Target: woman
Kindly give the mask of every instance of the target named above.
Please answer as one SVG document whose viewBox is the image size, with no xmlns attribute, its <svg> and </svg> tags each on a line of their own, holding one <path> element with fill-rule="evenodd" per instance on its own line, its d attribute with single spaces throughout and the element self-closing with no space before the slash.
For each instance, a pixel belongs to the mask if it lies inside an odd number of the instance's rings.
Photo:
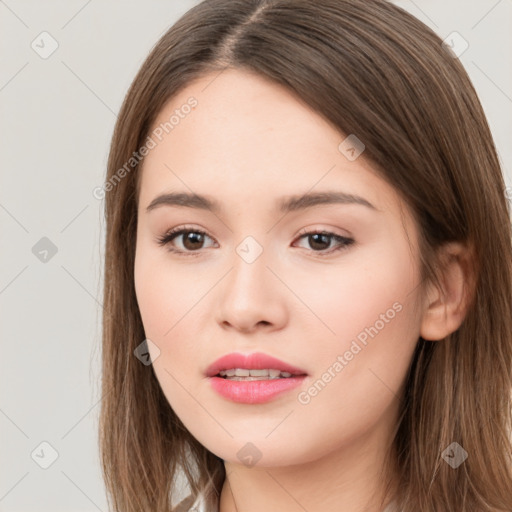
<svg viewBox="0 0 512 512">
<path fill-rule="evenodd" d="M 113 136 L 105 188 L 107 224 L 103 340 L 103 398 L 100 430 L 103 471 L 114 511 L 299 511 L 512 511 L 511 441 L 512 319 L 511 223 L 502 173 L 482 107 L 462 65 L 430 29 L 398 7 L 381 0 L 206 0 L 187 12 L 157 43 L 138 73 L 124 101 Z M 177 506 L 179 476 L 184 475 L 191 495 Z"/>
</svg>

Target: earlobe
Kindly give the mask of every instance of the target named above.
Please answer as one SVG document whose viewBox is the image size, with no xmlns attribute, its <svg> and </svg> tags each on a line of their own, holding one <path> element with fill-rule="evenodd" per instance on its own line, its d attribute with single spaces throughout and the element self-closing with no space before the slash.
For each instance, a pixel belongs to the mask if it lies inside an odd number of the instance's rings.
<svg viewBox="0 0 512 512">
<path fill-rule="evenodd" d="M 429 283 L 426 295 L 426 299 L 420 331 L 420 335 L 423 339 L 432 341 L 441 340 L 458 329 L 462 323 L 466 315 L 473 286 L 472 265 L 473 252 L 468 246 L 455 242 L 444 245 L 441 249 L 440 261 L 441 269 L 440 281 L 442 289 L 438 288 L 434 283 Z"/>
</svg>

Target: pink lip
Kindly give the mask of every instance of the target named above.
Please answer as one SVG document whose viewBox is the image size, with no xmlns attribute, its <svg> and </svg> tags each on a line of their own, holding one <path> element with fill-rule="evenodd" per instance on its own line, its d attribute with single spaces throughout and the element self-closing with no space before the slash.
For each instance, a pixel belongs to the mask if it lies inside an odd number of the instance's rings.
<svg viewBox="0 0 512 512">
<path fill-rule="evenodd" d="M 206 372 L 213 389 L 222 396 L 232 401 L 240 403 L 255 404 L 267 402 L 282 393 L 299 386 L 307 376 L 306 372 L 285 362 L 262 353 L 256 353 L 245 355 L 238 353 L 232 353 L 220 358 L 210 365 Z M 219 371 L 234 368 L 257 369 L 277 369 L 281 371 L 291 373 L 293 377 L 278 379 L 251 381 L 232 381 L 218 376 Z"/>
</svg>

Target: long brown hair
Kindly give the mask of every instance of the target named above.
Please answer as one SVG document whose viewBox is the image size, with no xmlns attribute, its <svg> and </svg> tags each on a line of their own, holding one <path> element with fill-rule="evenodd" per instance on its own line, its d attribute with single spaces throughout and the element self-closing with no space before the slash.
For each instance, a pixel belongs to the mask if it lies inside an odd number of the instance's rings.
<svg viewBox="0 0 512 512">
<path fill-rule="evenodd" d="M 161 37 L 142 66 L 125 97 L 113 135 L 104 190 L 106 227 L 102 371 L 103 396 L 100 420 L 100 445 L 102 468 L 111 504 L 116 512 L 168 512 L 176 499 L 175 481 L 181 471 L 186 476 L 193 500 L 200 492 L 205 496 L 208 511 L 218 511 L 220 492 L 226 477 L 223 462 L 194 439 L 170 407 L 152 370 L 133 355 L 145 337 L 134 289 L 134 271 L 139 177 L 143 161 L 130 160 L 146 140 L 153 123 L 166 102 L 197 77 L 229 67 L 250 70 L 282 84 L 346 134 L 354 134 L 365 143 L 365 156 L 407 202 L 420 228 L 422 276 L 438 283 L 437 248 L 453 240 L 474 246 L 474 293 L 467 315 L 459 329 L 436 343 L 419 338 L 404 386 L 400 418 L 393 442 L 399 479 L 396 502 L 400 510 L 417 512 L 446 511 L 512 511 L 511 416 L 512 367 L 512 255 L 510 210 L 505 195 L 505 185 L 497 154 L 481 104 L 464 68 L 433 31 L 401 8 L 382 0 L 205 0 L 188 11 Z M 456 470 L 443 460 L 442 452 L 456 441 L 469 456 Z"/>
</svg>

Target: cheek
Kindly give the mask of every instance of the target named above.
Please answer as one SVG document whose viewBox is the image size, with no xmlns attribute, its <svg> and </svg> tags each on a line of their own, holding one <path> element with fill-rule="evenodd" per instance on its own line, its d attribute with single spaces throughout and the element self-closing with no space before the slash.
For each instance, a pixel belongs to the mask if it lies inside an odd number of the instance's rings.
<svg viewBox="0 0 512 512">
<path fill-rule="evenodd" d="M 186 270 L 185 265 L 181 270 L 178 264 L 169 262 L 169 257 L 165 251 L 141 248 L 136 255 L 134 270 L 134 277 L 137 300 L 146 337 L 156 344 L 160 352 L 158 358 L 154 361 L 153 366 L 165 392 L 171 391 L 178 385 L 171 375 L 181 383 L 190 382 L 200 376 L 199 357 L 202 349 L 201 342 L 204 337 L 197 326 L 197 315 L 208 292 L 215 282 L 215 278 L 205 279 L 203 272 Z"/>
<path fill-rule="evenodd" d="M 152 341 L 158 348 L 158 356 L 151 355 L 153 369 L 160 386 L 169 404 L 181 419 L 187 412 L 187 407 L 190 407 L 190 397 L 184 390 L 183 385 L 187 389 L 192 389 L 191 384 L 193 379 L 198 380 L 199 373 L 197 353 L 198 347 L 194 341 L 194 334 L 186 330 L 194 305 L 200 296 L 192 279 L 186 279 L 184 274 L 170 269 L 168 262 L 153 251 L 140 249 L 136 257 L 134 268 L 134 278 L 137 300 L 146 338 Z"/>
<path fill-rule="evenodd" d="M 170 263 L 169 256 L 163 248 L 155 249 L 142 247 L 137 249 L 134 268 L 134 277 L 136 296 L 145 330 L 147 336 L 162 340 L 170 338 L 182 317 L 186 322 L 185 316 L 204 293 L 203 289 L 205 285 L 198 272 L 190 272 L 182 271 L 178 265 Z"/>
<path fill-rule="evenodd" d="M 394 313 L 415 297 L 418 276 L 409 253 L 409 247 L 405 241 L 397 240 L 386 243 L 382 242 L 362 248 L 358 251 L 341 258 L 339 263 L 326 265 L 317 265 L 313 270 L 309 267 L 295 267 L 291 270 L 281 269 L 281 273 L 286 277 L 287 282 L 294 283 L 294 289 L 301 300 L 296 305 L 304 310 L 300 321 L 317 328 L 317 332 L 324 335 L 325 347 L 329 346 L 328 340 L 336 340 L 337 346 L 355 337 L 369 327 L 379 321 L 382 314 L 392 319 L 399 315 Z"/>
<path fill-rule="evenodd" d="M 323 281 L 326 285 L 319 288 L 317 279 L 304 275 L 301 289 L 305 292 L 302 298 L 322 321 L 308 314 L 303 324 L 305 336 L 315 342 L 303 344 L 304 352 L 315 368 L 314 387 L 302 403 L 310 400 L 313 409 L 318 407 L 318 414 L 323 415 L 328 403 L 336 404 L 340 413 L 352 417 L 351 411 L 360 409 L 361 403 L 379 410 L 378 401 L 382 404 L 390 403 L 399 389 L 406 374 L 419 334 L 420 321 L 416 311 L 419 277 L 411 259 L 407 242 L 402 244 L 398 242 L 357 254 L 358 258 L 343 268 L 333 266 L 329 275 L 325 275 Z"/>
<path fill-rule="evenodd" d="M 339 337 L 337 341 L 329 344 L 329 350 L 320 355 L 316 354 L 315 373 L 302 394 L 298 396 L 295 419 L 302 423 L 304 432 L 310 432 L 316 439 L 318 450 L 327 452 L 336 444 L 349 446 L 367 432 L 382 424 L 394 421 L 402 398 L 402 388 L 419 335 L 412 326 L 412 316 L 414 311 L 410 300 L 395 309 L 389 310 L 384 320 L 379 319 L 376 323 L 373 319 L 379 308 L 366 311 L 367 321 L 362 329 L 351 323 L 350 330 L 359 334 Z M 322 425 L 322 436 L 316 436 L 317 425 Z M 338 325 L 340 332 L 345 328 L 341 322 Z"/>
</svg>

